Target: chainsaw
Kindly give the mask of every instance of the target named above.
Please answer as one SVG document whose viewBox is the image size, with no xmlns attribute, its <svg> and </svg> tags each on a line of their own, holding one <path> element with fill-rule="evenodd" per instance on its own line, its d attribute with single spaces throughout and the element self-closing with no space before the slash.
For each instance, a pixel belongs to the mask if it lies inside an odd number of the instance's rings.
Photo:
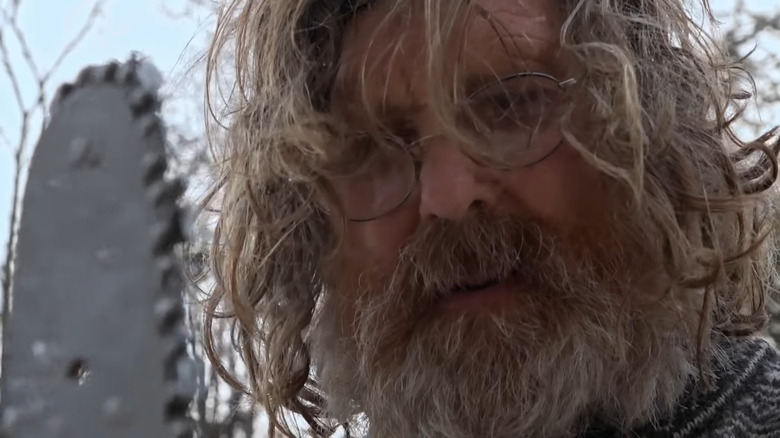
<svg viewBox="0 0 780 438">
<path fill-rule="evenodd" d="M 134 57 L 127 61 L 85 68 L 73 83 L 62 85 L 52 102 L 48 119 L 31 160 L 23 200 L 8 319 L 3 324 L 0 436 L 11 438 L 110 438 L 191 437 L 194 429 L 187 413 L 196 388 L 196 363 L 188 350 L 188 331 L 185 324 L 183 264 L 179 255 L 186 236 L 187 226 L 181 205 L 184 184 L 170 175 L 159 91 L 163 78 L 150 62 Z"/>
</svg>

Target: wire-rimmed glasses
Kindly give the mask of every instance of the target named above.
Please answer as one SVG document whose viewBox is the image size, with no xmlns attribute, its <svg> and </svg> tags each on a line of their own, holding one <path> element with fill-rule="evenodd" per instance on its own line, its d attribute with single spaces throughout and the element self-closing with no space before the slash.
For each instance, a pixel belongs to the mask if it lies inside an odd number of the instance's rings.
<svg viewBox="0 0 780 438">
<path fill-rule="evenodd" d="M 501 78 L 494 83 L 480 87 L 465 99 L 464 118 L 468 120 L 460 128 L 472 134 L 478 143 L 487 147 L 486 153 L 495 162 L 514 168 L 526 167 L 538 163 L 552 154 L 564 140 L 560 127 L 561 119 L 569 105 L 566 90 L 577 81 L 573 78 L 562 81 L 548 74 L 537 72 L 523 72 Z M 419 156 L 415 153 L 430 137 L 415 140 L 411 143 L 394 135 L 388 135 L 383 147 L 373 147 L 357 170 L 330 179 L 345 215 L 350 221 L 359 222 L 372 221 L 390 213 L 405 203 L 414 191 L 419 175 Z"/>
</svg>

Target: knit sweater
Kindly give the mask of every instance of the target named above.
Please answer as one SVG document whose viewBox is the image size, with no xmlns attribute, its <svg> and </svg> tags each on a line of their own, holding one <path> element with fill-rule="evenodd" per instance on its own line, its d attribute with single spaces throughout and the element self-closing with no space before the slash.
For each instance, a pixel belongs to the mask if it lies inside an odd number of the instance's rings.
<svg viewBox="0 0 780 438">
<path fill-rule="evenodd" d="M 670 417 L 653 425 L 647 425 L 626 435 L 610 429 L 590 430 L 580 438 L 603 438 L 620 437 L 657 438 L 665 437 L 674 438 L 780 438 L 780 352 L 762 340 L 751 339 L 734 342 L 723 348 L 724 358 L 714 362 L 715 388 L 705 393 L 692 389 L 688 391 Z"/>
</svg>

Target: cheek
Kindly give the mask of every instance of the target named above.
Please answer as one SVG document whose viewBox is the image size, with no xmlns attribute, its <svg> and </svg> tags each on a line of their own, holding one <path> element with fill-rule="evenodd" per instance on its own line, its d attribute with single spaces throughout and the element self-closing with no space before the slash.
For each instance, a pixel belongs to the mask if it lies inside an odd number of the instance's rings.
<svg viewBox="0 0 780 438">
<path fill-rule="evenodd" d="M 594 231 L 609 227 L 612 200 L 606 189 L 602 175 L 585 162 L 575 150 L 564 145 L 548 159 L 534 166 L 512 172 L 502 185 L 505 196 L 500 197 L 503 211 L 514 212 L 519 217 L 531 217 L 555 229 L 566 231 L 587 227 Z M 339 294 L 346 298 L 354 299 L 359 290 L 359 281 L 388 276 L 396 269 L 399 253 L 407 240 L 417 229 L 420 219 L 417 208 L 399 208 L 390 215 L 371 222 L 348 224 L 338 255 Z M 415 199 L 410 199 L 409 205 L 416 205 Z"/>
<path fill-rule="evenodd" d="M 352 278 L 351 286 L 346 289 L 357 292 L 357 277 L 362 275 L 370 277 L 391 275 L 396 267 L 399 254 L 408 238 L 415 232 L 419 219 L 414 209 L 406 208 L 400 208 L 391 214 L 373 221 L 362 223 L 348 223 L 338 255 L 342 277 Z"/>
<path fill-rule="evenodd" d="M 508 194 L 532 216 L 545 223 L 559 229 L 570 229 L 586 223 L 601 222 L 607 219 L 609 212 L 608 205 L 609 197 L 605 188 L 603 176 L 595 169 L 584 161 L 582 157 L 572 148 L 563 144 L 556 153 L 537 165 L 514 172 L 509 185 Z"/>
<path fill-rule="evenodd" d="M 396 213 L 375 221 L 364 223 L 349 223 L 344 233 L 341 246 L 336 254 L 335 263 L 329 266 L 333 274 L 331 278 L 332 290 L 338 295 L 342 333 L 354 333 L 355 328 L 353 324 L 356 310 L 356 305 L 361 293 L 376 291 L 372 286 L 381 283 L 381 278 L 387 278 L 396 270 L 398 255 L 407 239 L 416 229 L 417 219 L 406 209 L 398 209 Z"/>
</svg>

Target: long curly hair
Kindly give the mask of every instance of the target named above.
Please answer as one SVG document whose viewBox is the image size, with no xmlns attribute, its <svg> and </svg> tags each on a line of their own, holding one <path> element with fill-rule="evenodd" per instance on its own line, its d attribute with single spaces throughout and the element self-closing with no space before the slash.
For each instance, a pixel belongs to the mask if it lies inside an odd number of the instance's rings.
<svg viewBox="0 0 780 438">
<path fill-rule="evenodd" d="M 293 413 L 303 417 L 319 436 L 328 435 L 334 426 L 323 409 L 324 397 L 312 375 L 308 332 L 327 282 L 322 267 L 338 246 L 338 232 L 317 200 L 331 195 L 326 176 L 327 146 L 339 140 L 337 125 L 328 118 L 329 97 L 338 64 L 343 33 L 364 2 L 341 0 L 226 0 L 220 11 L 208 62 L 208 109 L 221 128 L 209 132 L 219 177 L 207 201 L 219 213 L 210 253 L 215 285 L 207 300 L 204 324 L 206 353 L 226 382 L 247 392 L 267 410 L 273 431 L 293 435 Z M 736 128 L 755 86 L 750 76 L 686 10 L 683 0 L 558 0 L 565 20 L 559 36 L 561 49 L 573 54 L 583 71 L 577 96 L 599 123 L 583 139 L 564 129 L 568 141 L 586 160 L 626 190 L 645 234 L 657 237 L 667 273 L 681 290 L 704 291 L 697 342 L 700 367 L 706 366 L 712 344 L 723 338 L 753 335 L 764 327 L 767 317 L 765 307 L 773 286 L 774 264 L 771 234 L 773 184 L 777 178 L 778 129 L 772 129 L 753 142 L 740 139 Z M 391 15 L 416 2 L 424 8 L 429 61 L 425 67 L 431 76 L 446 74 L 442 67 L 442 42 L 452 35 L 455 18 L 476 9 L 470 2 L 444 2 L 437 0 L 382 0 L 395 3 Z M 248 381 L 242 381 L 224 368 L 216 344 L 222 333 L 214 326 L 217 319 L 229 319 L 233 325 L 233 342 L 248 370 Z M 430 90 L 432 104 L 445 123 L 451 120 L 453 97 L 443 88 Z M 708 2 L 701 0 L 702 12 L 714 23 Z"/>
</svg>

